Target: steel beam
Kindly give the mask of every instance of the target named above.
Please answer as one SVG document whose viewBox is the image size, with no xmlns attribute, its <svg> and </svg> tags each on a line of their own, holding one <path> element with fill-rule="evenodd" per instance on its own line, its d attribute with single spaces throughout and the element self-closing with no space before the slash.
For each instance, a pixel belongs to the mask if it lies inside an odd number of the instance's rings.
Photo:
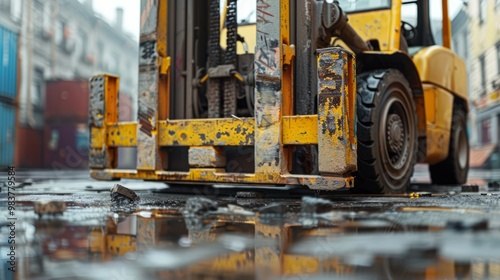
<svg viewBox="0 0 500 280">
<path fill-rule="evenodd" d="M 284 12 L 282 4 L 288 2 L 287 0 L 257 0 L 257 37 L 255 59 L 255 71 L 256 75 L 255 90 L 255 144 L 257 148 L 255 151 L 255 174 L 282 174 L 288 172 L 285 157 L 281 134 L 282 116 L 282 70 L 283 62 L 282 49 L 283 37 L 282 23 L 287 26 L 288 14 Z"/>
<path fill-rule="evenodd" d="M 114 168 L 117 166 L 118 156 L 117 148 L 106 145 L 108 136 L 107 131 L 109 125 L 118 122 L 118 100 L 119 78 L 115 76 L 104 74 L 92 76 L 89 82 L 89 91 L 90 95 L 89 110 L 89 130 L 91 133 L 90 143 L 89 164 L 90 168 L 102 169 L 107 168 Z"/>
<path fill-rule="evenodd" d="M 154 171 L 163 169 L 162 162 L 158 145 L 158 118 L 161 116 L 168 116 L 168 79 L 169 60 L 166 55 L 167 47 L 166 37 L 167 37 L 167 0 L 141 0 L 141 25 L 139 59 L 139 81 L 137 143 L 138 154 L 137 159 L 137 169 Z M 158 97 L 161 90 L 162 96 Z"/>
</svg>

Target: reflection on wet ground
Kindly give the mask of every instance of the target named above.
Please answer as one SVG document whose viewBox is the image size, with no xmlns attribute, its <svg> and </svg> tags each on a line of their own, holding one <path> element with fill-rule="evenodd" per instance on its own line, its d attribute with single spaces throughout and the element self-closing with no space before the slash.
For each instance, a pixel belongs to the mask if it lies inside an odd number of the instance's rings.
<svg viewBox="0 0 500 280">
<path fill-rule="evenodd" d="M 132 205 L 118 205 L 110 199 L 109 192 L 91 192 L 83 190 L 69 195 L 39 195 L 28 190 L 17 196 L 16 263 L 17 271 L 15 275 L 7 271 L 8 225 L 2 223 L 1 240 L 2 279 L 338 279 L 500 279 L 500 195 L 496 193 L 444 193 L 420 196 L 366 197 L 347 194 L 310 196 L 301 198 L 283 198 L 283 194 L 265 198 L 251 198 L 234 195 L 189 195 L 155 192 L 149 190 L 137 191 L 141 201 Z M 42 200 L 65 201 L 68 207 L 63 214 L 38 217 L 33 210 L 33 202 Z M 3 195 L 0 201 L 5 206 L 7 199 Z"/>
</svg>

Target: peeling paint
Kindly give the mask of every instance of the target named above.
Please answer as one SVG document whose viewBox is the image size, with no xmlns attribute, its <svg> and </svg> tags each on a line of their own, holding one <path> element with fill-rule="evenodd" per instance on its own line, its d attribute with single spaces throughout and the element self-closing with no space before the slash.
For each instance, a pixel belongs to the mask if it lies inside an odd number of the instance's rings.
<svg viewBox="0 0 500 280">
<path fill-rule="evenodd" d="M 346 52 L 339 48 L 326 49 L 318 50 L 318 134 L 318 149 L 319 151 L 318 162 L 320 174 L 325 175 L 333 174 L 340 175 L 348 173 L 356 170 L 355 151 L 351 150 L 351 145 L 355 143 L 355 134 L 350 131 L 354 129 L 352 122 L 350 126 L 346 119 L 354 118 L 353 112 L 350 112 L 350 104 L 355 103 L 355 90 L 350 88 L 355 86 L 349 82 L 354 73 L 349 72 L 349 64 L 353 62 L 353 58 Z M 335 87 L 332 87 L 332 81 L 335 81 Z"/>
</svg>

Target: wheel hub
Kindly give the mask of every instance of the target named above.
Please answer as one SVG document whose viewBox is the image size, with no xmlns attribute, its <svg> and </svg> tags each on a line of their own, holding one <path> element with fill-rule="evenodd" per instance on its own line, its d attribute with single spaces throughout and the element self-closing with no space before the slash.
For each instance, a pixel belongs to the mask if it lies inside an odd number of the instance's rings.
<svg viewBox="0 0 500 280">
<path fill-rule="evenodd" d="M 405 136 L 404 126 L 402 121 L 399 115 L 395 114 L 391 114 L 388 116 L 387 127 L 387 133 L 388 147 L 390 152 L 397 155 L 400 155 L 403 149 L 404 140 Z"/>
</svg>

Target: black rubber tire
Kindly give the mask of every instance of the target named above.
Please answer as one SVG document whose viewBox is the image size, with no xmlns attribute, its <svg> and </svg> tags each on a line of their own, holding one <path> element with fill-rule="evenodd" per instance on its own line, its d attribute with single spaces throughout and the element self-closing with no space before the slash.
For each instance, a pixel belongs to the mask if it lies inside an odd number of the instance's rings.
<svg viewBox="0 0 500 280">
<path fill-rule="evenodd" d="M 451 185 L 466 184 L 469 167 L 469 143 L 467 135 L 466 113 L 463 107 L 457 104 L 454 108 L 453 113 L 448 157 L 443 161 L 433 165 L 429 165 L 430 176 L 433 184 L 442 185 Z"/>
<path fill-rule="evenodd" d="M 358 149 L 357 153 L 358 163 L 358 174 L 355 179 L 355 193 L 405 193 L 410 182 L 417 156 L 418 140 L 416 109 L 408 82 L 402 73 L 394 69 L 383 69 L 360 74 L 357 77 L 357 127 Z"/>
</svg>

